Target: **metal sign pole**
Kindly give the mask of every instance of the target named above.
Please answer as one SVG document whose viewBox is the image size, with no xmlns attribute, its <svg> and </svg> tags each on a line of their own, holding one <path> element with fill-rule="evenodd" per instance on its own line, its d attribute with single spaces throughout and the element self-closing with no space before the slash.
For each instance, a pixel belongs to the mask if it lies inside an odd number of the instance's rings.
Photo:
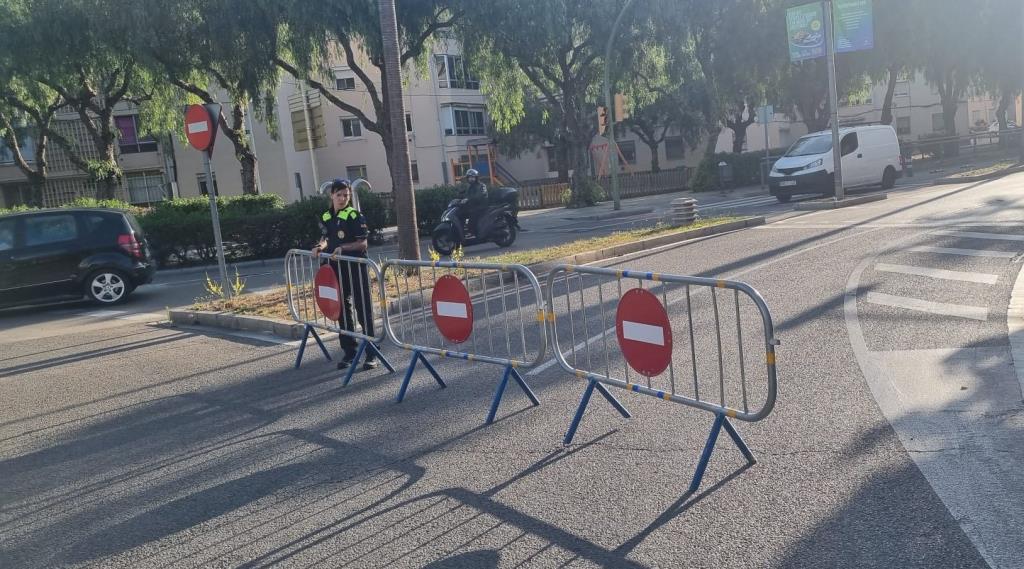
<svg viewBox="0 0 1024 569">
<path fill-rule="evenodd" d="M 770 160 L 770 147 L 768 125 L 772 111 L 767 104 L 765 104 L 763 114 L 763 122 L 765 142 L 765 166 L 762 170 L 762 187 L 767 188 L 767 177 L 771 167 Z"/>
<path fill-rule="evenodd" d="M 828 70 L 829 91 L 833 146 L 835 194 L 835 200 L 844 200 L 844 191 L 842 173 L 840 140 L 839 135 L 838 106 L 837 84 L 836 75 L 833 15 L 833 0 L 825 0 L 824 5 L 824 21 L 827 49 L 826 58 Z"/>
<path fill-rule="evenodd" d="M 231 287 L 228 279 L 224 253 L 218 209 L 216 199 L 216 194 L 211 167 L 211 149 L 203 152 L 205 174 L 211 213 L 215 242 L 217 250 L 218 262 L 223 290 L 226 298 L 230 298 L 231 294 Z"/>
</svg>

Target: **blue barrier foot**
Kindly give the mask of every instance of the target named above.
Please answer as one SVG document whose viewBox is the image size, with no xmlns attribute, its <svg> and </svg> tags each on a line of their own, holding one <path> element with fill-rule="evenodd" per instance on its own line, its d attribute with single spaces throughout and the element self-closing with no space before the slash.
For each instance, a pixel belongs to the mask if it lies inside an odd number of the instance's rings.
<svg viewBox="0 0 1024 569">
<path fill-rule="evenodd" d="M 534 406 L 539 406 L 540 404 L 539 400 L 521 375 L 515 368 L 511 368 L 511 375 L 530 400 Z"/>
<path fill-rule="evenodd" d="M 625 418 L 631 418 L 631 414 L 621 403 L 618 399 L 613 396 L 604 385 L 599 382 L 595 382 L 595 387 L 616 410 Z"/>
<path fill-rule="evenodd" d="M 308 339 L 311 333 L 328 362 L 332 360 L 320 337 L 312 326 L 307 324 L 304 328 L 303 336 L 295 362 L 295 370 L 300 367 Z"/>
<path fill-rule="evenodd" d="M 723 426 L 724 426 L 727 432 L 750 464 L 755 464 L 756 462 L 751 452 L 730 421 L 726 418 L 724 413 L 718 413 L 706 443 L 689 489 L 689 493 L 695 493 L 699 487 L 708 465 L 718 437 Z"/>
<path fill-rule="evenodd" d="M 446 385 L 434 368 L 419 350 L 414 350 L 410 363 L 402 383 L 396 399 L 396 403 L 401 403 L 404 398 L 410 382 L 413 373 L 418 362 L 422 362 L 427 369 L 441 388 L 447 387 Z"/>
<path fill-rule="evenodd" d="M 349 365 L 343 382 L 342 387 L 347 387 L 351 380 L 358 364 L 365 351 L 368 342 L 366 340 L 362 340 L 358 347 L 355 355 Z"/>
<path fill-rule="evenodd" d="M 367 345 L 367 349 L 390 371 L 388 372 L 394 373 L 396 370 L 389 361 L 375 344 L 370 341 Z"/>
<path fill-rule="evenodd" d="M 591 380 L 586 388 L 571 424 L 563 440 L 563 444 L 567 445 L 571 443 L 581 420 L 588 405 L 594 390 L 598 382 Z"/>
<path fill-rule="evenodd" d="M 534 393 L 519 373 L 510 365 L 506 365 L 504 371 L 502 379 L 495 393 L 487 418 L 486 423 L 491 424 L 494 420 L 499 405 L 510 378 L 514 379 L 530 400 L 534 406 L 539 406 L 540 402 Z"/>
</svg>

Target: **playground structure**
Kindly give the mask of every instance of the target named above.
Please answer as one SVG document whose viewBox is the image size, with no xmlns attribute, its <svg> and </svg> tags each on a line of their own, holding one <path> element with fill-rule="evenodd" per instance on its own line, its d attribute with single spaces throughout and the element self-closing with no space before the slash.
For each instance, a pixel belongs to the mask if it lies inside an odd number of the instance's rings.
<svg viewBox="0 0 1024 569">
<path fill-rule="evenodd" d="M 452 180 L 457 182 L 463 178 L 468 170 L 472 168 L 478 171 L 481 179 L 485 179 L 490 187 L 518 187 L 522 184 L 505 168 L 497 161 L 497 147 L 490 138 L 469 140 L 466 145 L 466 153 L 461 155 L 456 159 L 450 159 L 450 164 Z"/>
<path fill-rule="evenodd" d="M 596 177 L 600 179 L 610 175 L 610 145 L 607 141 L 603 143 L 593 144 L 589 147 Z M 616 143 L 615 147 L 619 160 L 619 164 L 623 171 L 627 173 L 632 173 L 633 169 L 629 164 L 618 145 Z"/>
</svg>

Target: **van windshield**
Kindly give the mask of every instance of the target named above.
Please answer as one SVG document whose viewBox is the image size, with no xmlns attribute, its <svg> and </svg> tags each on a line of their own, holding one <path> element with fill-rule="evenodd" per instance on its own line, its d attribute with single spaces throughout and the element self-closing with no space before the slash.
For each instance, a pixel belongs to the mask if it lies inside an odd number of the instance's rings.
<svg viewBox="0 0 1024 569">
<path fill-rule="evenodd" d="M 789 157 L 804 156 L 821 154 L 828 152 L 832 149 L 832 136 L 825 133 L 825 135 L 806 136 L 799 139 L 786 153 L 784 157 Z"/>
</svg>

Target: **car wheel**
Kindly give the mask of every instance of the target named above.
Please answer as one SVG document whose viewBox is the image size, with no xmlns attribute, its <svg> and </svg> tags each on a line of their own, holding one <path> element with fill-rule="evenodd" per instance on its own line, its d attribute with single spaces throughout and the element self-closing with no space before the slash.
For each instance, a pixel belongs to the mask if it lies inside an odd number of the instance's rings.
<svg viewBox="0 0 1024 569">
<path fill-rule="evenodd" d="M 778 194 L 776 197 L 779 203 L 787 203 L 791 201 L 791 195 Z"/>
<path fill-rule="evenodd" d="M 103 305 L 114 305 L 124 301 L 132 290 L 130 280 L 120 271 L 113 269 L 104 269 L 93 273 L 85 280 L 85 293 L 89 300 L 95 303 Z"/>
<path fill-rule="evenodd" d="M 882 188 L 886 190 L 893 188 L 895 184 L 896 176 L 896 171 L 891 167 L 887 167 L 884 172 L 882 179 Z"/>
</svg>

